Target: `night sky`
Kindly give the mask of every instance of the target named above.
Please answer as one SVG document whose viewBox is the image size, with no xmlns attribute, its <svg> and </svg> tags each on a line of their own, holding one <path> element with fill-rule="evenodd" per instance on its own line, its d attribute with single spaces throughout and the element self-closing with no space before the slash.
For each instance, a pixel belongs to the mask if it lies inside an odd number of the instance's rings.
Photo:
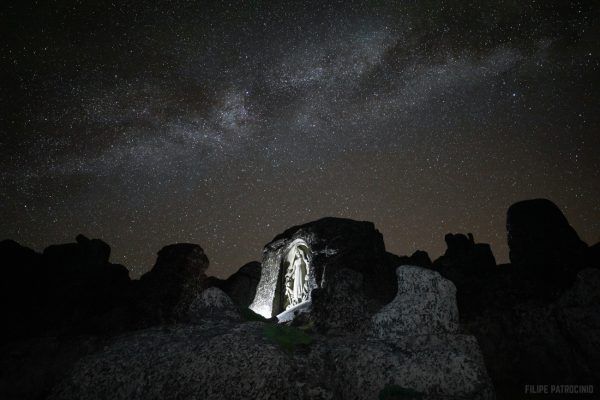
<svg viewBox="0 0 600 400">
<path fill-rule="evenodd" d="M 422 248 L 435 259 L 445 250 L 444 233 L 473 232 L 477 241 L 490 243 L 499 263 L 507 261 L 505 214 L 512 202 L 543 196 L 556 202 L 585 242 L 591 244 L 600 240 L 600 9 L 598 2 L 517 1 L 493 2 L 471 1 L 333 2 L 328 5 L 305 2 L 162 2 L 155 6 L 144 2 L 15 2 L 1 6 L 0 169 L 0 239 L 11 238 L 37 250 L 54 243 L 73 241 L 78 232 L 107 241 L 113 249 L 111 261 L 126 265 L 134 278 L 151 268 L 160 247 L 177 241 L 201 244 L 211 261 L 210 274 L 225 277 L 250 260 L 260 259 L 262 246 L 288 227 L 330 215 L 372 221 L 383 234 L 388 251 L 403 255 Z"/>
</svg>

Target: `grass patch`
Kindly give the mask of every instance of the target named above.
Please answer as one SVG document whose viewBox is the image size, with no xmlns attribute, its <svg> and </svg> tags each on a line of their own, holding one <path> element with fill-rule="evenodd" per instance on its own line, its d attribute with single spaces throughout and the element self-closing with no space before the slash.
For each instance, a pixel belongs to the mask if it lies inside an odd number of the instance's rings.
<svg viewBox="0 0 600 400">
<path fill-rule="evenodd" d="M 265 325 L 263 332 L 265 337 L 281 346 L 284 350 L 291 353 L 299 346 L 307 346 L 311 344 L 313 339 L 304 331 L 294 327 L 283 325 Z"/>
<path fill-rule="evenodd" d="M 412 389 L 403 387 L 398 385 L 393 385 L 387 384 L 380 392 L 378 396 L 379 400 L 416 400 L 424 398 L 424 393 L 416 391 Z"/>
</svg>

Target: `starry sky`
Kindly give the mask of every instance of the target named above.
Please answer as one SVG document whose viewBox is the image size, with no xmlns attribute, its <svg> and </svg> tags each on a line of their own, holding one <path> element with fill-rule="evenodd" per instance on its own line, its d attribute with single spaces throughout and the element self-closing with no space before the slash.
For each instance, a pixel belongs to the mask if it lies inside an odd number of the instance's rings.
<svg viewBox="0 0 600 400">
<path fill-rule="evenodd" d="M 260 259 L 262 246 L 288 227 L 330 215 L 372 221 L 383 234 L 388 251 L 403 255 L 422 248 L 435 259 L 445 250 L 444 233 L 472 231 L 477 241 L 490 243 L 498 261 L 507 262 L 505 212 L 512 202 L 543 196 L 556 202 L 588 245 L 600 241 L 600 7 L 596 1 L 423 1 L 390 2 L 292 2 L 260 1 L 198 2 L 84 1 L 13 2 L 1 6 L 0 169 L 0 238 L 11 238 L 39 251 L 51 243 L 70 242 L 79 233 L 104 239 L 113 249 L 111 261 L 126 265 L 134 278 L 151 268 L 160 247 L 175 242 L 199 243 L 212 263 L 208 274 L 225 277 L 250 260 Z"/>
</svg>

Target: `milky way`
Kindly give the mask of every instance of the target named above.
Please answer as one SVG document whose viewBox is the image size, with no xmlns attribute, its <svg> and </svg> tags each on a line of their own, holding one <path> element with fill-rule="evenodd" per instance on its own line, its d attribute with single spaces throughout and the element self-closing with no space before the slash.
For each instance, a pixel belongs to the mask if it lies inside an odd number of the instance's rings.
<svg viewBox="0 0 600 400">
<path fill-rule="evenodd" d="M 213 275 L 227 276 L 248 260 L 259 259 L 262 246 L 285 228 L 329 215 L 373 221 L 383 234 L 389 251 L 405 255 L 422 248 L 435 258 L 444 251 L 443 235 L 448 232 L 473 232 L 477 241 L 490 242 L 498 260 L 506 262 L 505 211 L 515 201 L 543 196 L 557 202 L 583 239 L 590 244 L 600 240 L 600 157 L 600 11 L 595 2 L 506 2 L 418 1 L 321 5 L 302 2 L 172 3 L 149 7 L 145 2 L 25 4 L 2 6 L 3 45 L 2 50 L 1 193 L 2 235 L 39 250 L 48 244 L 73 240 L 77 232 L 106 240 L 113 248 L 112 261 L 125 264 L 136 277 L 150 268 L 160 247 L 175 242 L 199 243 L 208 254 Z"/>
</svg>

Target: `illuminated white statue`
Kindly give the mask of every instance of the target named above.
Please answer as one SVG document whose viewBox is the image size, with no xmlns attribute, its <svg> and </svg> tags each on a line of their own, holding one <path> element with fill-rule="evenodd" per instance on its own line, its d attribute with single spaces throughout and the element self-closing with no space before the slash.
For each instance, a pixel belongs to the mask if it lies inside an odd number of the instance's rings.
<svg viewBox="0 0 600 400">
<path fill-rule="evenodd" d="M 288 267 L 285 276 L 285 297 L 284 308 L 288 309 L 307 300 L 309 296 L 308 283 L 308 261 L 306 257 L 306 248 L 302 245 L 294 245 L 291 249 L 287 257 Z"/>
</svg>

